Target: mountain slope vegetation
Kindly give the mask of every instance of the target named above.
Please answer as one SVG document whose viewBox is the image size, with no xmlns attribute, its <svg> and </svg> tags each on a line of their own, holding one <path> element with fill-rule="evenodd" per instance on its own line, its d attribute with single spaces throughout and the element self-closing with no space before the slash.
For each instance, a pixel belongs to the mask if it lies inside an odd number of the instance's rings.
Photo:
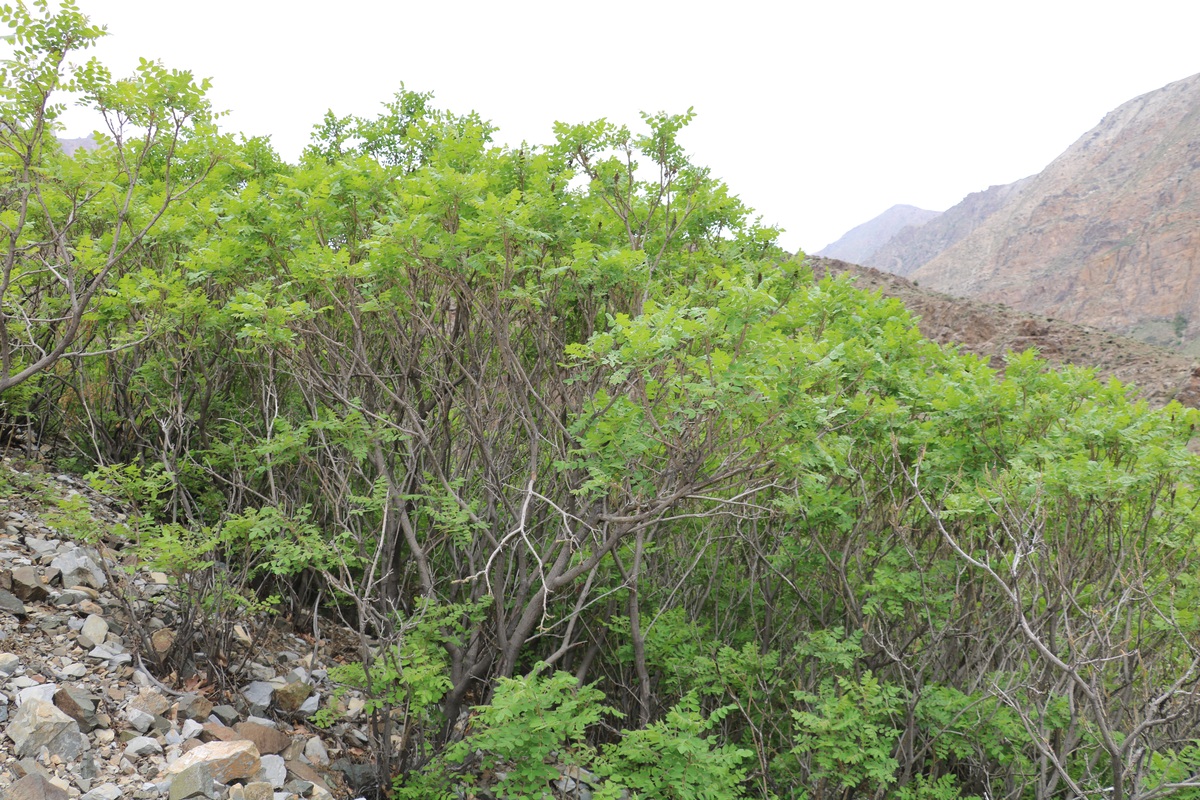
<svg viewBox="0 0 1200 800">
<path fill-rule="evenodd" d="M 125 84 L 85 65 L 100 110 L 136 99 L 145 116 L 118 113 L 139 135 L 97 134 L 98 149 L 65 155 L 54 139 L 52 93 L 71 79 L 61 55 L 95 32 L 71 4 L 56 12 L 6 11 L 36 62 L 4 74 L 6 279 L 0 297 L 11 346 L 3 421 L 57 438 L 62 461 L 136 509 L 124 533 L 172 581 L 174 601 L 198 610 L 156 664 L 164 676 L 220 672 L 234 605 L 293 616 L 337 615 L 360 634 L 358 658 L 333 677 L 368 693 L 372 757 L 390 797 L 539 797 L 591 789 L 595 798 L 1049 798 L 1103 794 L 1122 800 L 1192 793 L 1200 783 L 1197 457 L 1186 448 L 1199 416 L 1175 402 L 1157 411 L 1083 369 L 1051 369 L 1032 352 L 1009 355 L 1003 380 L 981 360 L 924 339 L 902 304 L 813 272 L 677 142 L 691 115 L 646 114 L 636 129 L 603 120 L 559 126 L 546 146 L 499 147 L 486 120 L 437 108 L 431 95 L 401 89 L 376 118 L 326 116 L 298 164 L 284 163 L 265 140 L 235 138 L 214 128 L 200 83 L 152 64 Z"/>
</svg>

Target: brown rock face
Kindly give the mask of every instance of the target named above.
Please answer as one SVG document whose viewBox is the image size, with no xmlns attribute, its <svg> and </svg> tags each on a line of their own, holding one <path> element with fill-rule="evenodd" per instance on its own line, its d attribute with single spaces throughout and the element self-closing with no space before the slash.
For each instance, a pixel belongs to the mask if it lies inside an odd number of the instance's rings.
<svg viewBox="0 0 1200 800">
<path fill-rule="evenodd" d="M 7 792 L 4 796 L 6 800 L 68 800 L 69 794 L 57 786 L 50 783 L 41 775 L 37 773 L 29 773 L 9 787 Z"/>
<path fill-rule="evenodd" d="M 1032 176 L 1010 184 L 993 186 L 983 191 L 970 194 L 964 200 L 937 217 L 919 226 L 911 226 L 904 229 L 862 259 L 841 259 L 905 276 L 909 275 L 947 249 L 974 232 L 992 215 L 1021 194 L 1033 182 Z"/>
<path fill-rule="evenodd" d="M 1168 344 L 1200 340 L 1200 74 L 1134 99 L 1118 108 L 982 222 L 979 227 L 910 274 L 920 285 L 989 302 L 1003 302 L 1022 310 L 1127 333 L 1149 341 Z"/>
</svg>

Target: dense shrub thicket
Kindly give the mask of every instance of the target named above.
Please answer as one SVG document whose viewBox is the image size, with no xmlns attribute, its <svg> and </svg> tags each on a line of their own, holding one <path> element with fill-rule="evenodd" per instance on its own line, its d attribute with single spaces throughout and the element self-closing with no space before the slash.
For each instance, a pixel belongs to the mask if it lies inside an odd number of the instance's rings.
<svg viewBox="0 0 1200 800">
<path fill-rule="evenodd" d="M 1198 775 L 1197 460 L 1187 449 L 1198 415 L 1176 405 L 1154 411 L 1084 370 L 1051 371 L 1032 353 L 1011 356 L 1003 379 L 978 360 L 924 341 L 901 305 L 835 280 L 820 280 L 677 142 L 691 115 L 647 114 L 636 131 L 604 121 L 558 126 L 548 146 L 499 147 L 486 121 L 437 109 L 430 95 L 401 90 L 375 120 L 327 115 L 298 164 L 284 163 L 266 141 L 222 135 L 192 76 L 146 63 L 132 79 L 116 82 L 96 63 L 69 70 L 65 57 L 100 35 L 70 3 L 58 11 L 5 9 L 19 52 L 4 70 L 0 149 L 3 268 L 0 302 L 0 401 L 6 422 L 58 436 L 65 458 L 139 511 L 126 534 L 175 575 L 186 622 L 163 668 L 216 670 L 229 651 L 232 620 L 247 606 L 299 617 L 316 609 L 346 619 L 361 635 L 360 659 L 337 677 L 367 692 L 379 775 L 394 797 L 460 797 L 485 787 L 505 797 L 540 797 L 560 777 L 588 770 L 599 797 L 688 798 L 1143 798 L 1194 793 Z M 75 88 L 105 116 L 98 149 L 65 156 L 54 141 L 55 92 Z"/>
</svg>

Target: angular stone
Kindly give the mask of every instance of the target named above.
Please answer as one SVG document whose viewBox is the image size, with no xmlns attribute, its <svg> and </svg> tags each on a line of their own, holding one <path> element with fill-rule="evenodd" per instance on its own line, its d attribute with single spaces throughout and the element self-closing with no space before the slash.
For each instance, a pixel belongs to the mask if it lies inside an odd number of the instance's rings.
<svg viewBox="0 0 1200 800">
<path fill-rule="evenodd" d="M 163 751 L 162 746 L 153 738 L 146 736 L 139 736 L 129 740 L 123 753 L 123 757 L 133 762 L 139 757 L 154 754 L 161 754 Z"/>
<path fill-rule="evenodd" d="M 181 739 L 188 739 L 197 738 L 203 730 L 203 725 L 199 722 L 193 719 L 186 719 L 181 727 L 180 733 Z"/>
<path fill-rule="evenodd" d="M 20 664 L 20 659 L 17 655 L 10 653 L 0 653 L 0 677 L 5 677 L 10 676 L 15 673 Z"/>
<path fill-rule="evenodd" d="M 274 800 L 274 795 L 275 787 L 269 783 L 260 781 L 254 781 L 243 785 L 243 793 L 245 800 Z"/>
<path fill-rule="evenodd" d="M 25 543 L 28 548 L 40 557 L 53 554 L 58 548 L 61 542 L 57 540 L 47 540 L 31 536 L 26 536 Z"/>
<path fill-rule="evenodd" d="M 240 735 L 234 729 L 217 722 L 209 722 L 202 724 L 199 736 L 202 742 L 219 741 L 234 741 L 238 739 Z"/>
<path fill-rule="evenodd" d="M 51 703 L 53 702 L 53 698 L 58 689 L 58 685 L 51 683 L 44 683 L 22 688 L 17 694 L 16 705 L 20 706 L 32 699 L 36 699 Z"/>
<path fill-rule="evenodd" d="M 65 790 L 51 783 L 41 774 L 34 772 L 30 772 L 10 786 L 4 795 L 5 800 L 68 800 L 69 796 Z"/>
<path fill-rule="evenodd" d="M 315 787 L 319 787 L 328 792 L 329 788 L 325 783 L 320 774 L 312 767 L 302 762 L 295 761 L 287 763 L 287 771 L 293 778 L 312 783 Z"/>
<path fill-rule="evenodd" d="M 12 569 L 12 592 L 23 601 L 32 602 L 44 600 L 49 594 L 48 588 L 42 582 L 35 568 L 31 566 L 20 566 Z"/>
<path fill-rule="evenodd" d="M 276 689 L 272 684 L 262 681 L 254 681 L 243 688 L 242 693 L 250 706 L 251 713 L 261 713 L 270 707 Z"/>
<path fill-rule="evenodd" d="M 330 762 L 328 751 L 319 736 L 314 736 L 306 742 L 304 750 L 304 755 L 310 763 L 319 766 L 325 767 L 329 766 Z"/>
<path fill-rule="evenodd" d="M 80 800 L 119 800 L 123 795 L 121 788 L 115 784 L 111 783 L 106 783 L 92 789 L 82 796 Z"/>
<path fill-rule="evenodd" d="M 318 711 L 320 703 L 320 695 L 315 693 L 310 696 L 302 703 L 297 712 L 302 715 L 312 715 Z"/>
<path fill-rule="evenodd" d="M 178 712 L 187 719 L 203 722 L 213 713 L 213 703 L 202 695 L 189 693 L 178 697 Z"/>
<path fill-rule="evenodd" d="M 79 679 L 85 677 L 87 673 L 87 668 L 82 664 L 73 661 L 57 672 L 62 677 L 70 679 Z"/>
<path fill-rule="evenodd" d="M 295 682 L 276 689 L 274 693 L 275 704 L 281 710 L 289 713 L 297 711 L 313 690 L 310 684 Z"/>
<path fill-rule="evenodd" d="M 166 656 L 170 651 L 174 644 L 176 637 L 174 631 L 167 628 L 163 628 L 154 632 L 151 636 L 151 646 L 155 653 L 161 658 Z"/>
<path fill-rule="evenodd" d="M 230 742 L 212 742 L 198 746 L 183 755 L 166 769 L 170 775 L 176 776 L 195 764 L 207 764 L 212 773 L 212 778 L 221 783 L 228 783 L 235 780 L 245 780 L 254 776 L 262 766 L 258 751 L 251 741 L 232 741 Z"/>
<path fill-rule="evenodd" d="M 265 782 L 274 788 L 280 788 L 287 782 L 287 765 L 283 757 L 278 755 L 266 755 L 261 757 L 261 766 L 255 777 L 255 781 Z"/>
<path fill-rule="evenodd" d="M 171 703 L 158 691 L 151 688 L 143 688 L 138 695 L 129 701 L 129 706 L 152 715 L 159 716 L 165 715 L 169 709 Z"/>
<path fill-rule="evenodd" d="M 228 705 L 217 705 L 212 710 L 212 714 L 217 717 L 220 722 L 227 726 L 232 725 L 239 719 L 239 714 L 236 709 Z"/>
<path fill-rule="evenodd" d="M 115 784 L 107 783 L 93 789 L 82 796 L 81 800 L 119 800 L 122 796 L 122 790 Z"/>
<path fill-rule="evenodd" d="M 83 731 L 90 731 L 99 725 L 94 698 L 81 688 L 74 686 L 63 686 L 56 691 L 53 697 L 54 704 L 61 710 L 77 722 Z"/>
<path fill-rule="evenodd" d="M 56 755 L 65 761 L 72 761 L 83 751 L 86 740 L 75 721 L 51 703 L 36 699 L 31 699 L 21 705 L 6 729 L 7 736 L 13 740 L 17 757 L 35 755 L 42 747 L 46 747 L 52 755 Z"/>
<path fill-rule="evenodd" d="M 22 619 L 26 617 L 28 613 L 20 599 L 10 592 L 4 590 L 0 590 L 0 610 L 8 613 L 13 616 Z"/>
<path fill-rule="evenodd" d="M 16 764 L 14 771 L 16 775 L 22 777 L 28 774 L 39 774 L 48 780 L 52 780 L 52 776 L 35 758 L 29 757 L 20 759 Z"/>
<path fill-rule="evenodd" d="M 234 729 L 239 737 L 254 743 L 260 754 L 277 754 L 283 752 L 291 743 L 291 737 L 275 729 L 254 722 L 242 722 L 235 725 Z"/>
<path fill-rule="evenodd" d="M 198 762 L 189 765 L 174 775 L 171 781 L 169 793 L 169 800 L 189 800 L 193 798 L 212 798 L 216 796 L 213 790 L 213 774 L 210 765 L 204 762 Z"/>
<path fill-rule="evenodd" d="M 67 589 L 79 586 L 87 586 L 98 590 L 104 588 L 107 582 L 103 572 L 89 553 L 82 548 L 75 548 L 54 558 L 50 566 L 62 572 L 62 586 Z"/>
<path fill-rule="evenodd" d="M 91 647 L 104 644 L 109 630 L 109 623 L 99 615 L 91 614 L 85 620 L 80 632 L 80 636 L 87 639 Z M 83 647 L 90 647 L 87 643 Z"/>
<path fill-rule="evenodd" d="M 132 708 L 128 708 L 125 713 L 125 717 L 132 727 L 140 733 L 146 733 L 154 724 L 155 720 L 155 716 L 140 709 Z"/>
</svg>

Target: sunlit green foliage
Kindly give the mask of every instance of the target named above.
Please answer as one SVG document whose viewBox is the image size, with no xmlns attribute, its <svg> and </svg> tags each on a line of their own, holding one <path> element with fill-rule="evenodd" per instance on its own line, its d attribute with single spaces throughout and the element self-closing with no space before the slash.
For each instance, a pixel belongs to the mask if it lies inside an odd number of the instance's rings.
<svg viewBox="0 0 1200 800">
<path fill-rule="evenodd" d="M 1175 405 L 1154 411 L 1084 370 L 1049 370 L 1034 352 L 1008 355 L 1003 376 L 977 359 L 925 341 L 902 305 L 814 273 L 679 143 L 692 114 L 647 114 L 636 129 L 605 120 L 556 126 L 553 143 L 504 147 L 488 121 L 438 108 L 432 95 L 401 89 L 375 119 L 326 115 L 298 164 L 285 163 L 265 140 L 219 136 L 200 81 L 146 62 L 130 80 L 113 80 L 98 63 L 60 74 L 52 44 L 67 35 L 81 48 L 100 34 L 68 3 L 57 14 L 16 5 L 1 14 L 26 49 L 0 73 L 10 140 L 0 159 L 11 192 L 0 209 L 12 279 L 0 292 L 3 420 L 57 434 L 70 464 L 133 510 L 122 531 L 165 573 L 186 619 L 173 658 L 203 651 L 216 671 L 233 649 L 236 619 L 248 609 L 302 617 L 321 607 L 358 626 L 358 658 L 331 676 L 363 697 L 380 784 L 402 797 L 463 796 L 472 791 L 538 798 L 562 780 L 591 780 L 596 798 L 949 798 L 1158 797 L 1198 781 L 1197 456 L 1188 449 L 1198 412 Z M 54 146 L 55 95 L 73 83 L 113 122 L 97 151 L 67 158 Z M 58 509 L 62 532 L 97 541 L 80 504 Z M 66 257 L 90 288 L 81 296 L 44 268 Z M 30 246 L 61 220 L 58 257 Z M 18 222 L 36 197 L 36 221 Z M 337 697 L 319 721 L 338 719 Z"/>
</svg>

